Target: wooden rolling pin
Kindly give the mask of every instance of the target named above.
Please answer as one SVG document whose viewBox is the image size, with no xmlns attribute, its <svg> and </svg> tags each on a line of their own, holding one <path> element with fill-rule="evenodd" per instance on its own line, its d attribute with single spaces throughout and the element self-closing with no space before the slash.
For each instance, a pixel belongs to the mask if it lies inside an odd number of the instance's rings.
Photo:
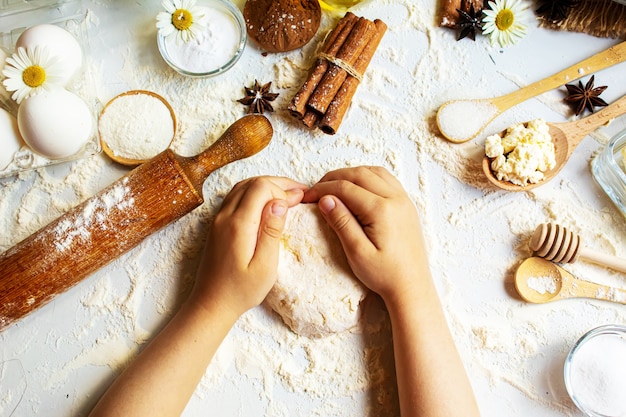
<svg viewBox="0 0 626 417">
<path fill-rule="evenodd" d="M 169 149 L 136 168 L 127 175 L 13 247 L 0 256 L 0 331 L 76 284 L 90 274 L 139 244 L 144 238 L 183 216 L 203 203 L 202 186 L 209 174 L 228 163 L 254 155 L 268 145 L 273 133 L 272 125 L 264 116 L 250 115 L 237 121 L 209 148 L 195 157 L 181 157 Z"/>
</svg>

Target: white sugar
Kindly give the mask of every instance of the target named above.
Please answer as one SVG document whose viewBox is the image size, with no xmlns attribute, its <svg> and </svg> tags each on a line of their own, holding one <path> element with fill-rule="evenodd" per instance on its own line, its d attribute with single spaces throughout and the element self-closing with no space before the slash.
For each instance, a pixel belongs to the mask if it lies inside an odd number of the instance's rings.
<svg viewBox="0 0 626 417">
<path fill-rule="evenodd" d="M 439 128 L 444 135 L 449 138 L 458 141 L 469 140 L 478 134 L 487 123 L 498 114 L 498 108 L 490 103 L 476 100 L 460 100 L 458 101 L 453 101 L 446 105 L 442 106 L 438 112 L 437 117 Z"/>
<path fill-rule="evenodd" d="M 203 14 L 204 30 L 199 31 L 194 38 L 186 42 L 181 42 L 175 37 L 169 37 L 165 39 L 167 53 L 171 61 L 180 68 L 186 71 L 194 73 L 204 73 L 216 70 L 225 65 L 233 58 L 239 46 L 240 38 L 235 22 L 229 14 L 217 9 L 206 7 L 202 7 Z"/>
<path fill-rule="evenodd" d="M 626 381 L 626 340 L 621 336 L 614 334 L 594 336 L 581 346 L 576 353 L 571 365 L 571 387 L 575 395 L 581 404 L 599 415 L 616 416 L 626 416 L 626 397 L 625 393 Z"/>
</svg>

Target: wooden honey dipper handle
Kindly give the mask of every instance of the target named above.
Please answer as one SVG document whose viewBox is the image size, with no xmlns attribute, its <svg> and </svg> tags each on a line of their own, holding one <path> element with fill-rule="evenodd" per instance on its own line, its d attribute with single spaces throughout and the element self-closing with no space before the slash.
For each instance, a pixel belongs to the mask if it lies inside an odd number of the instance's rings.
<svg viewBox="0 0 626 417">
<path fill-rule="evenodd" d="M 539 225 L 533 235 L 530 242 L 530 247 L 534 254 L 547 260 L 559 263 L 571 263 L 580 258 L 600 265 L 609 267 L 617 271 L 626 272 L 626 259 L 602 253 L 582 246 L 581 241 L 578 235 L 557 224 L 551 223 Z"/>
</svg>

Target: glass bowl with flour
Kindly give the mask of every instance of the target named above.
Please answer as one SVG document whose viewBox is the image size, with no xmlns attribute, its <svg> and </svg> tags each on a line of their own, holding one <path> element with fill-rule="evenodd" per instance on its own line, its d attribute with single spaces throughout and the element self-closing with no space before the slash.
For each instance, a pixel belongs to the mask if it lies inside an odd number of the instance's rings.
<svg viewBox="0 0 626 417">
<path fill-rule="evenodd" d="M 576 406 L 590 417 L 613 417 L 626 416 L 626 326 L 620 325 L 604 325 L 591 330 L 581 337 L 570 351 L 565 361 L 564 370 L 564 377 L 566 388 Z"/>
<path fill-rule="evenodd" d="M 124 165 L 133 166 L 143 163 L 167 149 L 170 145 L 176 133 L 176 117 L 174 111 L 165 98 L 153 92 L 144 90 L 131 90 L 114 97 L 105 106 L 99 118 L 98 125 L 98 131 L 102 147 L 105 153 L 113 160 Z"/>
<path fill-rule="evenodd" d="M 241 11 L 232 3 L 228 0 L 197 0 L 197 7 L 203 11 L 201 31 L 188 42 L 184 42 L 174 36 L 166 37 L 157 32 L 157 42 L 160 53 L 168 65 L 181 74 L 192 77 L 209 77 L 221 74 L 231 68 L 239 59 L 243 53 L 247 39 L 245 24 Z"/>
</svg>

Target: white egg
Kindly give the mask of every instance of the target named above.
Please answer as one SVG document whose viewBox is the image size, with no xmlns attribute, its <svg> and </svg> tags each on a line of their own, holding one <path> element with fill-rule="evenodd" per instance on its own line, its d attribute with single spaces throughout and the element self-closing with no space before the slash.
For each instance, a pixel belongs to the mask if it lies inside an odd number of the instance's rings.
<svg viewBox="0 0 626 417">
<path fill-rule="evenodd" d="M 83 64 L 83 57 L 81 47 L 75 37 L 65 30 L 58 26 L 50 24 L 41 24 L 29 28 L 21 34 L 16 43 L 15 49 L 22 47 L 26 49 L 38 46 L 45 46 L 50 51 L 50 55 L 58 58 L 58 63 L 61 69 L 63 79 L 62 84 L 67 85 L 72 78 L 79 72 Z"/>
<path fill-rule="evenodd" d="M 26 144 L 35 152 L 50 159 L 61 159 L 77 153 L 89 139 L 92 135 L 94 130 L 94 123 L 92 114 L 89 108 L 81 98 L 63 89 L 56 89 L 51 91 L 44 91 L 23 101 L 19 107 L 17 116 L 19 130 Z"/>
<path fill-rule="evenodd" d="M 19 150 L 22 144 L 22 140 L 19 132 L 16 118 L 0 107 L 0 170 L 5 169 L 11 162 L 15 153 Z"/>
</svg>

